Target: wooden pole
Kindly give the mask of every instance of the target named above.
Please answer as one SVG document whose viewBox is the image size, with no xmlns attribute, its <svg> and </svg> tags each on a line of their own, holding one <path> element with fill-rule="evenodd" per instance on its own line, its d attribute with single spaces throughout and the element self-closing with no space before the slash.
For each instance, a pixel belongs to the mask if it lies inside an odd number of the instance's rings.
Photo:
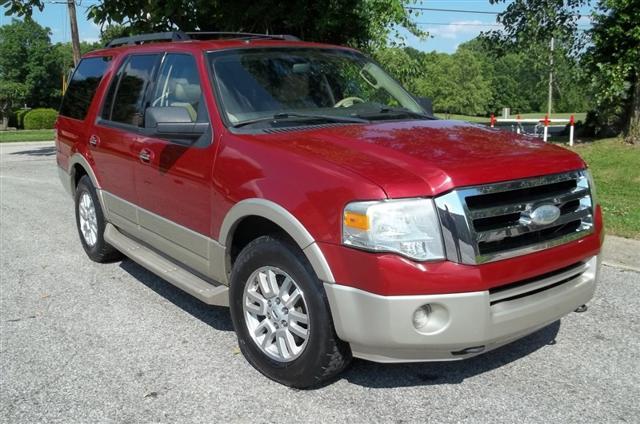
<svg viewBox="0 0 640 424">
<path fill-rule="evenodd" d="M 71 31 L 71 36 L 73 55 L 74 64 L 76 67 L 79 62 L 81 57 L 80 46 L 76 15 L 75 0 L 68 0 L 67 2 L 70 21 Z"/>
<path fill-rule="evenodd" d="M 548 93 L 548 108 L 547 115 L 551 117 L 552 111 L 552 98 L 553 72 L 554 60 L 553 56 L 554 48 L 554 37 L 552 37 L 550 43 L 550 64 L 549 62 L 550 68 L 549 74 Z"/>
</svg>

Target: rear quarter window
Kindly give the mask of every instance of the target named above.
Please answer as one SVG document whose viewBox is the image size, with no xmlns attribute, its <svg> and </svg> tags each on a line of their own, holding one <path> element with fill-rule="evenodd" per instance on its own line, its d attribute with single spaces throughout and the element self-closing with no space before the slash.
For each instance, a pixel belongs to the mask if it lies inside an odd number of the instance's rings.
<svg viewBox="0 0 640 424">
<path fill-rule="evenodd" d="M 96 91 L 108 67 L 111 57 L 94 57 L 82 59 L 75 70 L 67 88 L 60 110 L 60 115 L 80 120 L 84 120 Z"/>
</svg>

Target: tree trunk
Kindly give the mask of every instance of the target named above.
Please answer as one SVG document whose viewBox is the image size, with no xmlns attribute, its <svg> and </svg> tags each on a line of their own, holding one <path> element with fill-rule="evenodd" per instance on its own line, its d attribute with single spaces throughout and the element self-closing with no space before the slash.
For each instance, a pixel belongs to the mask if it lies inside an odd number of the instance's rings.
<svg viewBox="0 0 640 424">
<path fill-rule="evenodd" d="M 640 145 L 640 79 L 636 76 L 632 94 L 632 100 L 625 132 L 624 137 L 625 142 L 632 144 Z"/>
</svg>

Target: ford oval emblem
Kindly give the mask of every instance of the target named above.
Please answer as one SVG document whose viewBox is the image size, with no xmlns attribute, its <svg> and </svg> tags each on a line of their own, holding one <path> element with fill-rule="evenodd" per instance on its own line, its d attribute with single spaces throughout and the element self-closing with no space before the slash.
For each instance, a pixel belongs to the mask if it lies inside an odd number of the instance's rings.
<svg viewBox="0 0 640 424">
<path fill-rule="evenodd" d="M 546 205 L 541 205 L 532 210 L 529 216 L 533 224 L 541 226 L 549 225 L 556 221 L 561 215 L 561 210 L 557 206 L 550 204 L 544 204 Z"/>
</svg>

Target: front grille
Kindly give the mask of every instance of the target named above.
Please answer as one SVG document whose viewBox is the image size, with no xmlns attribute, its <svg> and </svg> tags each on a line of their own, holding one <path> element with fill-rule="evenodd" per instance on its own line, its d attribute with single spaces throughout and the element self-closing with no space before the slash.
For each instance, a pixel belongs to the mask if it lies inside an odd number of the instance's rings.
<svg viewBox="0 0 640 424">
<path fill-rule="evenodd" d="M 593 231 L 593 209 L 588 179 L 584 170 L 566 173 L 458 189 L 436 199 L 442 226 L 448 259 L 464 263 L 483 263 L 512 257 L 551 247 L 577 239 Z M 544 219 L 536 215 L 542 206 L 560 214 L 554 219 Z"/>
</svg>

